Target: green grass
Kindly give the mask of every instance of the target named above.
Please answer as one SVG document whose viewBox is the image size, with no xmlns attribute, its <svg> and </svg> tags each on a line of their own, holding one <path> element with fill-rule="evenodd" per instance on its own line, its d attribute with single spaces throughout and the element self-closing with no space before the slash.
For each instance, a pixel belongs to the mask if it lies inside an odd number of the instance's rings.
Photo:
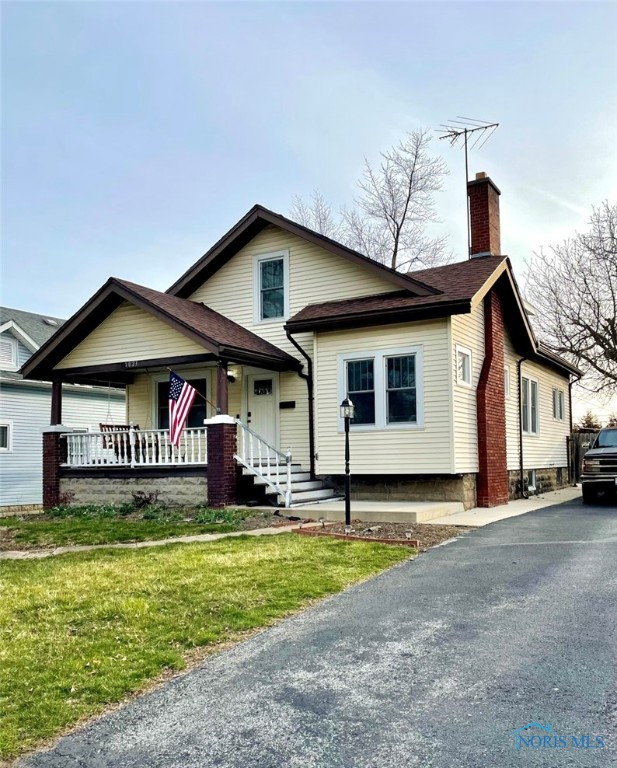
<svg viewBox="0 0 617 768">
<path fill-rule="evenodd" d="M 184 667 L 184 656 L 190 649 L 240 637 L 243 631 L 267 625 L 312 600 L 332 593 L 409 557 L 408 549 L 370 543 L 355 543 L 284 534 L 274 537 L 242 537 L 207 543 L 170 545 L 154 549 L 95 551 L 27 561 L 0 561 L 0 758 L 16 755 L 142 687 L 166 669 L 178 670 Z"/>
<path fill-rule="evenodd" d="M 171 537 L 213 532 L 227 532 L 237 530 L 237 526 L 229 523 L 205 524 L 151 521 L 145 521 L 66 519 L 30 521 L 0 520 L 0 525 L 10 529 L 11 543 L 16 548 L 38 548 L 73 545 L 90 545 L 153 540 Z"/>
<path fill-rule="evenodd" d="M 243 522 L 249 511 L 232 509 L 214 510 L 204 508 L 183 513 L 157 505 L 151 505 L 137 511 L 131 504 L 118 507 L 89 505 L 82 507 L 57 507 L 44 516 L 35 516 L 24 519 L 17 517 L 0 519 L 0 535 L 4 529 L 4 537 L 0 537 L 3 549 L 41 548 L 74 545 L 90 545 L 153 540 L 179 536 L 241 530 Z"/>
</svg>

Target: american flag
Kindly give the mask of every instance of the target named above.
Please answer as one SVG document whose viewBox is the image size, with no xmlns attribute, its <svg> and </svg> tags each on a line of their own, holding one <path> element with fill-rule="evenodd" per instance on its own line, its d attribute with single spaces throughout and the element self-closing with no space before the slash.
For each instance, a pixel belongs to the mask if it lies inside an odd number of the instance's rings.
<svg viewBox="0 0 617 768">
<path fill-rule="evenodd" d="M 196 395 L 196 390 L 175 373 L 171 372 L 169 386 L 169 410 L 170 440 L 173 446 L 178 447 L 187 417 Z"/>
</svg>

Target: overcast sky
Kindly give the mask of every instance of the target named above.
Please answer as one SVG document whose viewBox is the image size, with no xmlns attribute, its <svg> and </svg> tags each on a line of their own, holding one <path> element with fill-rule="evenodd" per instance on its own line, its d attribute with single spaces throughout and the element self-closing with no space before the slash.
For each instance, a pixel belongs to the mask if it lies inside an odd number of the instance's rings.
<svg viewBox="0 0 617 768">
<path fill-rule="evenodd" d="M 316 187 L 337 205 L 351 200 L 364 154 L 374 157 L 409 129 L 438 126 L 457 114 L 501 123 L 483 149 L 470 153 L 470 173 L 486 170 L 501 189 L 502 245 L 519 276 L 532 252 L 585 227 L 592 205 L 616 196 L 615 126 L 617 122 L 617 4 L 585 2 L 278 3 L 84 2 L 2 2 L 2 304 L 68 318 L 111 274 L 164 290 L 256 202 L 286 214 L 294 194 L 308 195 Z M 466 244 L 463 152 L 435 139 L 434 149 L 445 157 L 451 173 L 436 204 L 457 259 L 464 259 Z"/>
</svg>

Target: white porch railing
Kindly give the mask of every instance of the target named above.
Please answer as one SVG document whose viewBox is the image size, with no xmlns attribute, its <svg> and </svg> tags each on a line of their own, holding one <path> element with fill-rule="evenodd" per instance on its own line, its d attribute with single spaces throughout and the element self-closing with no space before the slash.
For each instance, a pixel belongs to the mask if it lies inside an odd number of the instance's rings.
<svg viewBox="0 0 617 768">
<path fill-rule="evenodd" d="M 238 426 L 238 452 L 235 456 L 236 460 L 253 474 L 258 477 L 285 499 L 285 508 L 291 507 L 291 478 L 292 456 L 290 449 L 286 454 L 281 452 L 267 442 L 238 419 L 235 420 Z"/>
<path fill-rule="evenodd" d="M 105 432 L 79 433 L 68 433 L 64 435 L 67 441 L 67 460 L 66 467 L 118 466 L 127 467 L 187 465 L 207 464 L 207 428 L 188 428 L 184 430 L 178 447 L 172 445 L 169 438 L 169 430 L 150 430 L 134 429 Z"/>
</svg>

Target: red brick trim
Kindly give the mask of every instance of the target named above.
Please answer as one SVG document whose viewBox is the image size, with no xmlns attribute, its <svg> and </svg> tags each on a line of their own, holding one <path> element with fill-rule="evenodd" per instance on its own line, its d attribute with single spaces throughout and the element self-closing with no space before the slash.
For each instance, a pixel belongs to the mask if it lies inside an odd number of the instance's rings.
<svg viewBox="0 0 617 768">
<path fill-rule="evenodd" d="M 209 507 L 218 508 L 235 504 L 237 499 L 237 468 L 235 458 L 237 442 L 236 437 L 236 422 L 224 423 L 208 423 L 207 428 L 207 444 L 208 466 L 207 470 L 208 502 Z"/>
<path fill-rule="evenodd" d="M 43 432 L 43 509 L 47 510 L 60 504 L 60 465 L 66 461 L 67 453 L 67 443 L 65 438 L 61 438 L 61 433 L 58 429 Z"/>
<path fill-rule="evenodd" d="M 504 376 L 504 320 L 502 307 L 498 294 L 493 289 L 484 299 L 485 330 L 485 356 L 477 389 L 477 418 L 479 471 L 477 485 L 477 506 L 482 507 L 490 507 L 508 503 L 509 487 L 507 466 L 506 426 Z"/>
</svg>

